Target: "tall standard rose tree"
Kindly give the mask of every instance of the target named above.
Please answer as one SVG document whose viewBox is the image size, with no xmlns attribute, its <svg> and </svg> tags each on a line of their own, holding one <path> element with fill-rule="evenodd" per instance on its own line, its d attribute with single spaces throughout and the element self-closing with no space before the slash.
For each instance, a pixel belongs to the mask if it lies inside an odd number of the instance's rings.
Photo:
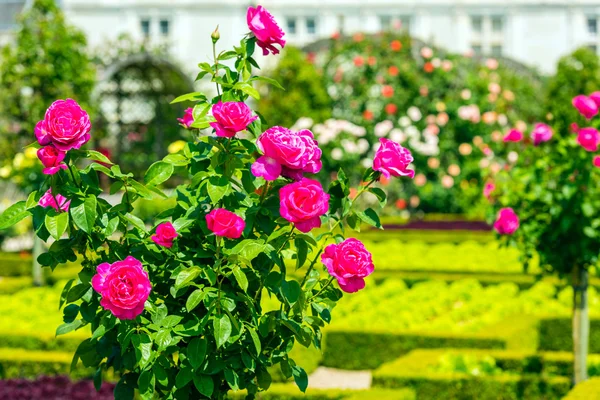
<svg viewBox="0 0 600 400">
<path fill-rule="evenodd" d="M 217 53 L 218 32 L 213 33 L 214 63 L 201 63 L 198 79 L 211 78 L 219 95 L 209 100 L 202 92 L 188 93 L 173 101 L 195 103 L 180 121 L 189 130 L 190 140 L 183 150 L 151 165 L 140 183 L 98 152 L 82 150 L 91 135 L 87 115 L 72 99 L 54 103 L 35 132 L 41 162 L 52 171 L 41 188 L 0 215 L 0 229 L 31 215 L 37 234 L 44 240 L 54 239 L 48 252 L 39 256 L 40 263 L 53 269 L 64 262 L 81 260 L 82 271 L 66 285 L 60 299 L 65 323 L 57 328 L 57 335 L 88 328 L 91 337 L 80 344 L 72 361 L 96 369 L 95 384 L 100 387 L 105 370 L 112 370 L 119 379 L 115 392 L 116 399 L 132 399 L 137 391 L 142 399 L 223 399 L 229 391 L 245 390 L 249 399 L 269 388 L 271 377 L 267 368 L 278 364 L 284 376 L 293 378 L 303 392 L 308 385 L 306 372 L 288 355 L 294 346 L 321 346 L 322 328 L 331 321 L 333 308 L 344 292 L 356 292 L 369 283 L 365 280 L 374 270 L 371 254 L 360 241 L 344 237 L 348 226 L 359 230 L 361 222 L 381 227 L 376 211 L 356 209 L 354 201 L 368 190 L 385 204 L 386 194 L 374 185 L 381 176 L 412 176 L 410 152 L 396 144 L 386 142 L 363 177 L 364 184 L 351 201 L 349 183 L 342 169 L 327 190 L 308 176 L 321 170 L 321 151 L 310 130 L 296 132 L 283 127 L 262 128 L 263 123 L 244 102 L 250 96 L 258 97 L 253 81 L 276 82 L 254 75 L 257 68 L 253 55 L 256 44 L 269 54 L 285 44 L 282 30 L 263 7 L 248 9 L 249 33 L 234 50 Z M 177 205 L 157 215 L 154 226 L 147 226 L 130 212 L 136 198 L 166 197 L 159 187 L 177 170 L 186 172 L 175 192 Z M 113 206 L 100 196 L 99 173 L 112 179 L 111 193 L 122 192 L 122 202 Z M 261 300 L 266 296 L 279 301 L 278 309 L 263 311 Z M 96 162 L 78 163 L 82 158 Z M 222 63 L 231 59 L 233 67 Z"/>
<path fill-rule="evenodd" d="M 587 379 L 587 358 L 589 333 L 589 324 L 587 298 L 588 274 L 590 267 L 597 265 L 600 252 L 600 216 L 600 175 L 597 152 L 600 144 L 600 133 L 593 126 L 600 104 L 600 96 L 576 96 L 571 103 L 581 116 L 568 131 L 555 131 L 546 124 L 537 124 L 528 137 L 513 132 L 505 138 L 507 145 L 519 150 L 519 159 L 515 166 L 498 175 L 494 186 L 486 192 L 486 196 L 495 204 L 497 213 L 494 229 L 505 238 L 506 244 L 515 245 L 522 250 L 526 264 L 537 253 L 544 274 L 554 274 L 570 279 L 573 290 L 574 383 Z"/>
</svg>

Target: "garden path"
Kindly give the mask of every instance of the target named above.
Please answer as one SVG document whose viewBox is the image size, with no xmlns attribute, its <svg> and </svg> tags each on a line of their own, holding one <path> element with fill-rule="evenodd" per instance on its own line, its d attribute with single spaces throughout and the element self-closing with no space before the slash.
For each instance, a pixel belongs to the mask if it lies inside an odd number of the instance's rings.
<svg viewBox="0 0 600 400">
<path fill-rule="evenodd" d="M 318 367 L 309 379 L 309 387 L 317 389 L 367 389 L 371 387 L 372 377 L 370 371 L 357 371 L 343 370 L 324 367 Z"/>
</svg>

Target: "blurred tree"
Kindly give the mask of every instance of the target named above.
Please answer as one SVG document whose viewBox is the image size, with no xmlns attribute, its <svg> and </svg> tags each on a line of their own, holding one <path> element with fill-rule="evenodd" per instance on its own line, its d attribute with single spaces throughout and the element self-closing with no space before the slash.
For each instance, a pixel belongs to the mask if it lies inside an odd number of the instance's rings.
<svg viewBox="0 0 600 400">
<path fill-rule="evenodd" d="M 327 93 L 324 79 L 315 66 L 300 49 L 287 46 L 279 63 L 269 76 L 276 80 L 286 89 L 284 93 L 278 88 L 267 85 L 262 89 L 276 92 L 269 95 L 264 95 L 258 103 L 258 111 L 267 121 L 268 125 L 278 125 L 290 127 L 301 117 L 310 117 L 316 122 L 321 122 L 331 117 L 331 100 Z"/>
<path fill-rule="evenodd" d="M 552 115 L 553 120 L 552 124 L 558 133 L 570 133 L 569 127 L 571 123 L 583 121 L 583 119 L 567 99 L 571 99 L 580 94 L 589 94 L 600 89 L 600 64 L 598 56 L 590 49 L 586 47 L 577 50 L 571 54 L 561 58 L 558 63 L 556 75 L 549 80 L 546 98 L 546 111 Z"/>
</svg>

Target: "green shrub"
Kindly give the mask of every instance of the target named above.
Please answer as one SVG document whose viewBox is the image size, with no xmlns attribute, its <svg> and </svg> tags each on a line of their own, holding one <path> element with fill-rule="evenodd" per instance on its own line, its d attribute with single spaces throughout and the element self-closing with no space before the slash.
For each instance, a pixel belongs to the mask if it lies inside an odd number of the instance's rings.
<svg viewBox="0 0 600 400">
<path fill-rule="evenodd" d="M 0 295 L 9 295 L 17 292 L 21 290 L 32 286 L 33 281 L 31 277 L 22 276 L 24 277 L 0 277 Z"/>
<path fill-rule="evenodd" d="M 548 318 L 542 318 L 539 323 L 539 349 L 543 351 L 573 351 L 572 330 L 572 319 L 564 317 L 550 317 Z M 590 326 L 589 352 L 594 353 L 600 353 L 600 319 L 590 319 Z"/>
<path fill-rule="evenodd" d="M 309 388 L 306 394 L 302 394 L 295 386 L 276 384 L 271 386 L 267 392 L 259 394 L 256 399 L 263 400 L 299 400 L 303 399 L 308 400 L 415 400 L 415 395 L 413 391 L 409 389 L 390 390 L 382 389 L 360 390 L 321 390 Z M 239 392 L 228 397 L 233 400 L 244 400 L 245 392 Z"/>
<path fill-rule="evenodd" d="M 74 353 L 79 345 L 86 337 L 85 335 L 77 335 L 59 336 L 57 337 L 53 334 L 29 332 L 22 332 L 14 331 L 4 332 L 0 331 L 0 343 L 2 347 L 9 348 L 13 348 L 29 350 L 52 351 L 70 352 Z"/>
<path fill-rule="evenodd" d="M 72 353 L 31 351 L 20 349 L 14 349 L 0 348 L 0 378 L 5 379 L 22 377 L 29 378 L 34 378 L 40 375 L 62 375 L 69 374 L 71 362 L 73 357 Z M 70 375 L 74 378 L 90 377 L 92 373 L 80 364 L 74 369 Z"/>
<path fill-rule="evenodd" d="M 585 400 L 600 399 L 600 378 L 592 378 L 579 384 L 572 389 L 562 400 Z"/>
<path fill-rule="evenodd" d="M 25 276 L 26 275 L 31 274 L 32 264 L 32 258 L 30 254 L 23 255 L 15 253 L 0 253 L 0 276 L 5 277 Z"/>
<path fill-rule="evenodd" d="M 373 384 L 377 387 L 393 388 L 410 387 L 415 390 L 417 398 L 429 399 L 460 400 L 471 399 L 475 400 L 532 399 L 559 399 L 569 390 L 570 380 L 565 377 L 543 377 L 538 374 L 525 374 L 521 376 L 510 374 L 506 374 L 490 376 L 477 376 L 461 373 L 446 373 L 436 372 L 432 370 L 447 350 L 416 350 L 402 358 L 384 365 L 375 371 L 373 377 Z"/>
</svg>

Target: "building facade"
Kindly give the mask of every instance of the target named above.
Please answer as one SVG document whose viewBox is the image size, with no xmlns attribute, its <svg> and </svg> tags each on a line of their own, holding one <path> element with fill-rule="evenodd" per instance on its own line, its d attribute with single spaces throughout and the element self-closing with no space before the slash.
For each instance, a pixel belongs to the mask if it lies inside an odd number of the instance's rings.
<svg viewBox="0 0 600 400">
<path fill-rule="evenodd" d="M 535 67 L 545 73 L 552 73 L 559 58 L 581 46 L 588 46 L 596 51 L 600 50 L 600 0 L 346 0 L 264 0 L 259 2 L 271 11 L 287 33 L 288 44 L 304 45 L 339 32 L 349 34 L 360 31 L 370 33 L 392 29 L 406 29 L 415 37 L 458 53 L 472 52 L 492 56 L 505 56 Z M 61 0 L 62 5 L 69 21 L 85 32 L 92 47 L 98 47 L 123 33 L 155 43 L 168 43 L 170 50 L 181 65 L 188 67 L 191 74 L 198 62 L 206 60 L 212 52 L 209 35 L 219 23 L 222 40 L 221 45 L 224 49 L 238 42 L 247 30 L 245 16 L 247 7 L 257 2 L 247 0 Z M 30 0 L 0 0 L 0 30 L 9 31 L 15 10 Z"/>
</svg>

